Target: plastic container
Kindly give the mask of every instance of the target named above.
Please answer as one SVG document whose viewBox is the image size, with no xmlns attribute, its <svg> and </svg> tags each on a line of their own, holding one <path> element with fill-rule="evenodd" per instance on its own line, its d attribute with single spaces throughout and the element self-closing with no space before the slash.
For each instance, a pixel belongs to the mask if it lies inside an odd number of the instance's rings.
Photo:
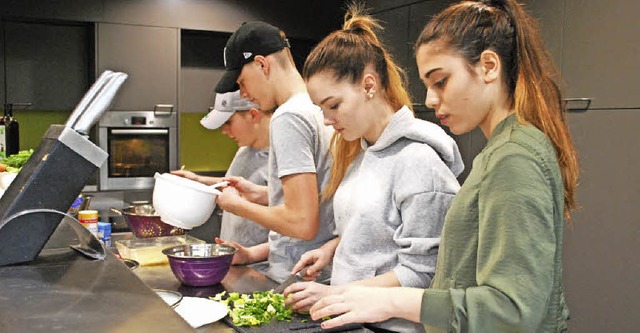
<svg viewBox="0 0 640 333">
<path fill-rule="evenodd" d="M 105 246 L 109 247 L 112 245 L 111 238 L 111 230 L 112 228 L 111 223 L 105 222 L 98 222 L 98 238 Z"/>
<path fill-rule="evenodd" d="M 115 241 L 116 248 L 122 258 L 131 259 L 139 262 L 141 266 L 157 265 L 168 264 L 168 257 L 162 253 L 163 249 L 178 245 L 191 244 L 201 244 L 206 242 L 199 239 L 186 235 L 182 235 L 180 236 L 172 236 L 148 238 L 144 238 L 140 239 L 136 238 Z"/>
</svg>

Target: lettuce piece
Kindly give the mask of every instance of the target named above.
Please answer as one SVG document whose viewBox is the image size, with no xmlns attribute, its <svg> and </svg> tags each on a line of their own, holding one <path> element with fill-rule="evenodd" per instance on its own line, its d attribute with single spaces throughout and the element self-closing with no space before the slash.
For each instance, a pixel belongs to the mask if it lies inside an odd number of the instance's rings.
<svg viewBox="0 0 640 333">
<path fill-rule="evenodd" d="M 290 321 L 293 311 L 284 305 L 285 297 L 279 293 L 275 293 L 271 290 L 263 292 L 255 292 L 251 294 L 242 294 L 234 292 L 228 294 L 228 298 L 224 299 L 226 292 L 219 293 L 210 299 L 212 299 L 226 304 L 229 310 L 229 314 L 235 326 L 256 326 L 276 320 L 281 321 Z"/>
</svg>

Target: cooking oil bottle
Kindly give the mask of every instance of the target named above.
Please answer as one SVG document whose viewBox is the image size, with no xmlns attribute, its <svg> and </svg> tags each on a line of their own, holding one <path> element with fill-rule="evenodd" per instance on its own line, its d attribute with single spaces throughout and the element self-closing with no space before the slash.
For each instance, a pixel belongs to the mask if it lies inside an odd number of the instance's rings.
<svg viewBox="0 0 640 333">
<path fill-rule="evenodd" d="M 4 159 L 6 156 L 6 127 L 4 121 L 4 117 L 0 117 L 0 160 Z"/>
<path fill-rule="evenodd" d="M 0 140 L 0 152 L 1 150 L 4 158 L 19 152 L 19 126 L 18 122 L 13 115 L 13 109 L 14 105 L 20 104 L 20 106 L 27 106 L 31 103 L 8 103 L 4 105 L 4 115 L 0 124 L 0 134 L 2 134 Z"/>
</svg>

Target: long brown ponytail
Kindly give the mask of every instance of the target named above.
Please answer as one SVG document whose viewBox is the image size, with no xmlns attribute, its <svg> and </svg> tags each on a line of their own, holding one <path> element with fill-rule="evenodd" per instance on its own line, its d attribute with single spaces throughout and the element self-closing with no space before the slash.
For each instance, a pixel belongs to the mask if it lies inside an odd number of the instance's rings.
<svg viewBox="0 0 640 333">
<path fill-rule="evenodd" d="M 461 53 L 467 60 L 469 64 L 476 64 L 483 50 L 491 49 L 499 55 L 504 65 L 504 77 L 511 103 L 521 123 L 530 123 L 546 134 L 554 146 L 563 178 L 565 203 L 565 217 L 571 222 L 570 211 L 575 208 L 575 192 L 579 171 L 576 151 L 573 145 L 563 110 L 562 93 L 559 87 L 557 70 L 540 37 L 537 21 L 527 14 L 523 8 L 513 0 L 485 0 L 483 1 L 465 1 L 451 6 L 432 19 L 423 30 L 416 43 L 416 50 L 422 45 L 436 40 Z"/>
<path fill-rule="evenodd" d="M 342 30 L 335 31 L 323 39 L 311 52 L 305 61 L 302 76 L 306 80 L 321 72 L 331 72 L 337 81 L 346 80 L 355 83 L 362 78 L 366 65 L 372 65 L 380 78 L 383 95 L 392 107 L 397 110 L 406 105 L 411 108 L 411 101 L 406 89 L 406 77 L 403 70 L 397 66 L 376 35 L 375 30 L 381 29 L 380 24 L 370 16 L 366 14 L 363 5 L 354 2 L 349 5 Z M 344 140 L 340 134 L 335 133 L 332 139 L 331 150 L 334 159 L 329 182 L 322 194 L 323 199 L 327 199 L 333 195 L 343 178 L 349 166 L 361 150 L 360 141 L 356 140 L 351 142 Z"/>
</svg>

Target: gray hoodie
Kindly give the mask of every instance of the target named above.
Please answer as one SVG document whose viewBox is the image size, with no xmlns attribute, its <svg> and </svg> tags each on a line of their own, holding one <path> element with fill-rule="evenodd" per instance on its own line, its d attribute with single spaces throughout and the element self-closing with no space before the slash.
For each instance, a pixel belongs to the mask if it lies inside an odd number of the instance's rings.
<svg viewBox="0 0 640 333">
<path fill-rule="evenodd" d="M 376 143 L 370 146 L 362 139 L 363 152 L 351 166 L 337 190 L 333 201 L 336 226 L 341 233 L 341 239 L 334 257 L 331 284 L 338 285 L 370 278 L 393 270 L 402 286 L 407 287 L 428 288 L 434 273 L 439 243 L 445 215 L 454 196 L 460 187 L 456 177 L 464 168 L 456 143 L 437 125 L 416 118 L 406 106 L 394 115 Z M 399 331 L 416 331 L 408 321 L 397 319 L 382 323 L 381 327 Z"/>
</svg>

